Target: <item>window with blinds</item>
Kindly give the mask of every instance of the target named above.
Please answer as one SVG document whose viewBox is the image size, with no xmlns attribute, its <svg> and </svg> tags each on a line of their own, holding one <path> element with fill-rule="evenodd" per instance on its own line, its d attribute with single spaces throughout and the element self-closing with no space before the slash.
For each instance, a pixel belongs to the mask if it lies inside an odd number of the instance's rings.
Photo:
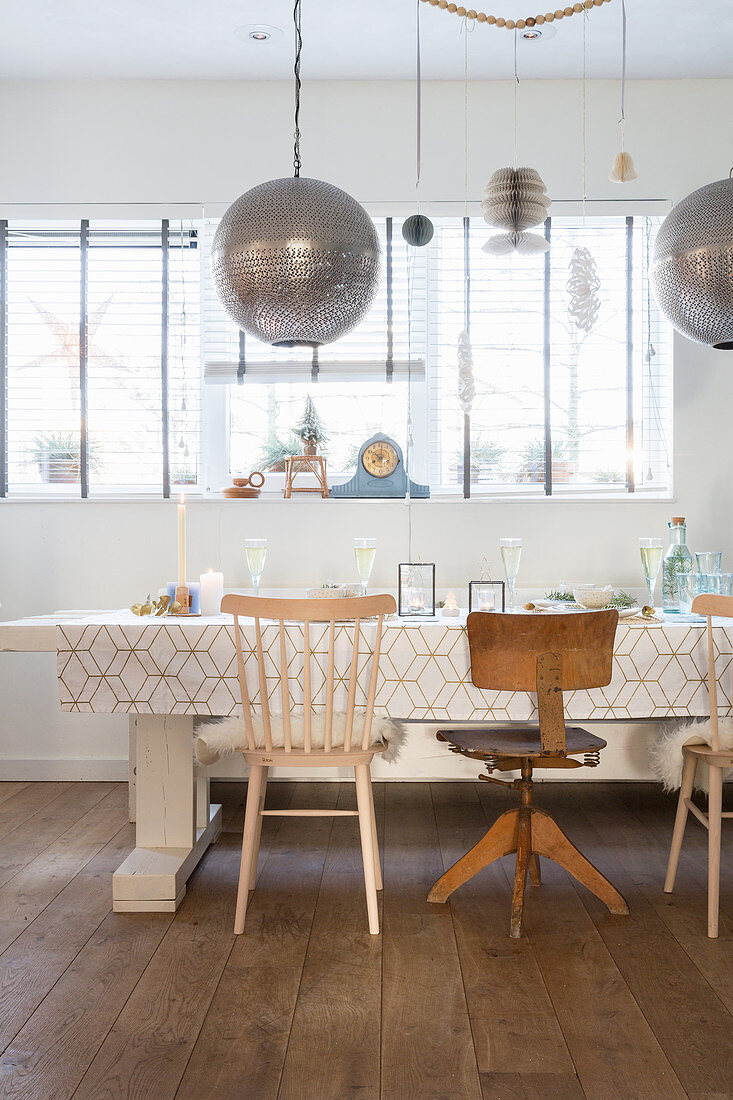
<svg viewBox="0 0 733 1100">
<path fill-rule="evenodd" d="M 262 466 L 277 471 L 288 449 L 300 449 L 291 431 L 310 392 L 330 438 L 325 449 L 333 475 L 352 471 L 360 444 L 378 430 L 394 436 L 406 450 L 413 477 L 430 483 L 434 494 L 538 496 L 545 495 L 667 495 L 671 492 L 672 360 L 671 332 L 655 306 L 647 275 L 650 249 L 660 218 L 588 216 L 550 219 L 543 230 L 552 244 L 546 255 L 493 257 L 482 250 L 490 233 L 482 219 L 437 218 L 431 246 L 416 250 L 403 243 L 399 219 L 377 220 L 388 272 L 370 316 L 347 339 L 321 350 L 317 362 L 303 349 L 282 353 L 245 338 L 225 319 L 209 277 L 205 291 L 204 350 L 207 382 L 229 382 L 229 463 L 232 474 Z M 595 316 L 587 331 L 572 319 L 571 263 L 577 248 L 589 252 L 594 286 L 578 286 L 574 295 L 593 299 Z M 465 329 L 470 335 L 476 393 L 468 416 L 458 401 L 458 338 Z M 217 223 L 206 224 L 206 250 Z"/>
<path fill-rule="evenodd" d="M 120 492 L 171 494 L 171 487 L 199 483 L 200 392 L 198 231 L 189 223 L 84 221 L 49 224 L 0 222 L 0 287 L 4 306 L 0 348 L 3 384 L 2 492 L 89 496 Z"/>
<path fill-rule="evenodd" d="M 243 335 L 229 321 L 216 298 L 208 263 L 216 220 L 0 222 L 0 493 L 81 496 L 216 490 L 233 476 L 261 468 L 277 476 L 286 455 L 302 449 L 293 431 L 309 394 L 325 427 L 329 475 L 342 480 L 354 471 L 360 445 L 376 432 L 385 432 L 401 443 L 412 478 L 430 484 L 434 495 L 529 497 L 546 495 L 667 496 L 672 488 L 672 340 L 652 297 L 646 270 L 658 217 L 551 218 L 543 229 L 552 246 L 544 256 L 495 258 L 482 250 L 490 231 L 480 218 L 436 218 L 434 239 L 427 248 L 409 248 L 401 238 L 401 219 L 378 218 L 384 274 L 372 311 L 354 333 L 314 355 L 307 349 L 274 349 Z M 572 318 L 571 264 L 576 248 L 588 249 L 598 285 L 574 290 L 591 296 L 596 315 L 586 332 Z M 476 396 L 467 415 L 458 400 L 458 338 L 470 334 Z"/>
</svg>

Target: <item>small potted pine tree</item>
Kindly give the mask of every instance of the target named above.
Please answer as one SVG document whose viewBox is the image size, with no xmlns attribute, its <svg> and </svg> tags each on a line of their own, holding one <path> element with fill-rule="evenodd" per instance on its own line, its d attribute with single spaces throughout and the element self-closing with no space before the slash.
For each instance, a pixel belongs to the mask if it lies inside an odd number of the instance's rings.
<svg viewBox="0 0 733 1100">
<path fill-rule="evenodd" d="M 309 394 L 306 401 L 303 413 L 299 421 L 293 430 L 295 435 L 300 439 L 303 445 L 303 454 L 308 455 L 316 455 L 327 441 L 327 435 L 320 417 Z"/>
</svg>

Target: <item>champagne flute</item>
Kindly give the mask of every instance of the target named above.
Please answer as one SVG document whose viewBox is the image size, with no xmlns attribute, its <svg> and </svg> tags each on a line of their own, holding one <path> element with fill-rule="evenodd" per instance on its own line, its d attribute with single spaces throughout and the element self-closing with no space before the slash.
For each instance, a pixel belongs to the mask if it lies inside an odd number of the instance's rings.
<svg viewBox="0 0 733 1100">
<path fill-rule="evenodd" d="M 501 538 L 500 543 L 500 551 L 506 579 L 509 597 L 509 610 L 513 610 L 514 604 L 514 588 L 520 562 L 522 547 L 522 538 Z"/>
<path fill-rule="evenodd" d="M 264 568 L 267 550 L 267 539 L 247 539 L 245 542 L 245 551 L 248 568 L 252 579 L 253 591 L 255 596 L 259 596 L 260 582 Z"/>
<path fill-rule="evenodd" d="M 376 551 L 376 538 L 354 538 L 354 552 L 358 574 L 360 578 L 362 589 L 362 595 L 366 595 L 367 586 L 373 567 Z"/>
<path fill-rule="evenodd" d="M 648 589 L 648 605 L 654 608 L 654 592 L 661 565 L 663 549 L 663 540 L 659 538 L 640 538 L 639 541 L 641 558 Z"/>
</svg>

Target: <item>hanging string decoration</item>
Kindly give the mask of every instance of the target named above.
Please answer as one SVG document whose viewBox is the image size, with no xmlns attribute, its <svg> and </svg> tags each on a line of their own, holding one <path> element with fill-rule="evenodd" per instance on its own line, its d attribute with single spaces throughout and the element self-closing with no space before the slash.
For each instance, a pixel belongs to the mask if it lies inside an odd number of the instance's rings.
<svg viewBox="0 0 733 1100">
<path fill-rule="evenodd" d="M 473 364 L 472 346 L 469 333 L 464 329 L 459 335 L 457 347 L 458 373 L 458 397 L 461 410 L 466 415 L 470 414 L 475 396 L 475 382 Z"/>
<path fill-rule="evenodd" d="M 546 252 L 550 245 L 543 236 L 526 231 L 544 222 L 551 201 L 547 195 L 544 182 L 537 171 L 526 167 L 512 168 L 506 167 L 494 172 L 487 185 L 481 206 L 485 221 L 492 227 L 504 230 L 503 234 L 489 239 L 483 247 L 484 251 L 494 255 L 503 255 L 512 252 L 523 254 Z"/>
<path fill-rule="evenodd" d="M 499 17 L 451 3 L 446 0 L 421 0 L 432 6 L 478 23 L 510 30 L 522 30 L 526 27 L 530 28 L 561 20 L 602 5 L 611 0 L 584 0 L 567 7 L 535 16 L 516 20 Z"/>
<path fill-rule="evenodd" d="M 619 122 L 621 129 L 621 151 L 615 156 L 608 179 L 612 182 L 624 183 L 638 178 L 634 167 L 632 157 L 624 150 L 626 117 L 625 110 L 626 66 L 627 54 L 627 21 L 625 0 L 621 0 L 622 14 L 622 68 L 621 91 L 621 116 Z"/>
<path fill-rule="evenodd" d="M 238 198 L 224 214 L 213 240 L 211 263 L 214 285 L 225 311 L 240 329 L 275 347 L 306 346 L 316 348 L 346 335 L 366 316 L 377 292 L 381 273 L 379 240 L 374 225 L 364 208 L 343 190 L 323 181 L 301 177 L 299 116 L 300 112 L 301 0 L 295 0 L 295 86 L 294 177 L 274 180 L 258 185 Z"/>
<path fill-rule="evenodd" d="M 424 247 L 432 240 L 434 233 L 434 227 L 432 222 L 427 216 L 419 213 L 419 195 L 421 168 L 422 112 L 421 50 L 420 23 L 420 0 L 417 0 L 416 9 L 416 171 L 415 188 L 418 199 L 418 212 L 405 220 L 402 227 L 402 236 L 409 245 L 415 247 Z"/>
<path fill-rule="evenodd" d="M 601 305 L 601 300 L 598 294 L 601 284 L 597 271 L 596 262 L 589 250 L 583 246 L 573 250 L 569 266 L 570 277 L 567 283 L 567 288 L 570 298 L 568 308 L 568 314 L 579 330 L 587 334 L 592 330 L 597 320 Z"/>
</svg>

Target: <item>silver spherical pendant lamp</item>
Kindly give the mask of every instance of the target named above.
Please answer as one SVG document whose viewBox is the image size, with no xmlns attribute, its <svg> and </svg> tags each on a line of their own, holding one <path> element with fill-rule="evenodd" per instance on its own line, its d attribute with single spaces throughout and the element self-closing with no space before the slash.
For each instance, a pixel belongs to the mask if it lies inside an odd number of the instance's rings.
<svg viewBox="0 0 733 1100">
<path fill-rule="evenodd" d="M 295 64 L 295 117 L 294 176 L 265 182 L 242 194 L 224 213 L 213 240 L 211 262 L 214 285 L 224 309 L 238 327 L 260 340 L 278 347 L 308 346 L 316 348 L 346 335 L 366 316 L 377 292 L 381 273 L 379 240 L 373 222 L 362 206 L 342 189 L 320 180 L 300 176 L 299 119 L 300 104 L 301 0 L 296 0 L 294 11 L 296 45 Z"/>
<path fill-rule="evenodd" d="M 654 245 L 651 267 L 651 280 L 660 309 L 677 331 L 694 341 L 720 349 L 733 350 L 733 179 L 727 178 L 707 185 L 695 191 L 679 202 L 662 222 Z"/>
</svg>

